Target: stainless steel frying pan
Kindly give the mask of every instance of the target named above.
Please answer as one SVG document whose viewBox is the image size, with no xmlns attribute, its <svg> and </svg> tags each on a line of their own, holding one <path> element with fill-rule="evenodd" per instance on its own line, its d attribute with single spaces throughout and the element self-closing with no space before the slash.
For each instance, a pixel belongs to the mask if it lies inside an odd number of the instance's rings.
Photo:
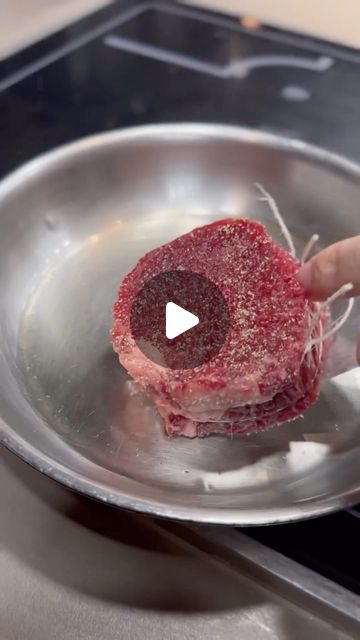
<svg viewBox="0 0 360 640">
<path fill-rule="evenodd" d="M 348 371 L 324 381 L 319 402 L 301 419 L 259 435 L 229 439 L 214 436 L 204 440 L 168 439 L 150 402 L 132 392 L 112 350 L 109 337 L 112 303 L 123 275 L 144 252 L 194 227 L 225 216 L 249 216 L 266 221 L 273 236 L 279 234 L 264 203 L 257 200 L 252 184 L 261 181 L 275 198 L 300 250 L 312 233 L 319 232 L 323 244 L 360 232 L 360 167 L 304 144 L 245 129 L 206 125 L 162 125 L 108 133 L 76 142 L 39 158 L 12 174 L 0 186 L 0 441 L 39 470 L 74 489 L 114 505 L 157 515 L 201 522 L 245 525 L 288 521 L 324 513 L 356 502 L 360 496 L 360 369 L 351 363 L 359 314 L 358 304 L 339 342 L 341 348 L 335 366 Z"/>
</svg>

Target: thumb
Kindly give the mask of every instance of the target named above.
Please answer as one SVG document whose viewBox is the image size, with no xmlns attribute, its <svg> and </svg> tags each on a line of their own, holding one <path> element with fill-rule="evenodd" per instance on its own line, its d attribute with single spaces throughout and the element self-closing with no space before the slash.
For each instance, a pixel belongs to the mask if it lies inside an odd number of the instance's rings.
<svg viewBox="0 0 360 640">
<path fill-rule="evenodd" d="M 334 293 L 343 285 L 350 282 L 355 286 L 349 295 L 354 296 L 360 295 L 360 235 L 336 243 L 328 247 L 315 256 L 299 269 L 298 278 L 310 297 L 315 300 L 324 300 Z"/>
</svg>

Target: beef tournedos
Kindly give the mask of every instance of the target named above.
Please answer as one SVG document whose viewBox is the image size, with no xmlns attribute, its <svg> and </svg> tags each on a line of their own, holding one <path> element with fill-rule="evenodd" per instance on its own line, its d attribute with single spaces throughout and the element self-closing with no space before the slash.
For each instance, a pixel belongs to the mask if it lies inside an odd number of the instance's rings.
<svg viewBox="0 0 360 640">
<path fill-rule="evenodd" d="M 227 219 L 200 227 L 146 254 L 125 277 L 120 287 L 118 298 L 114 305 L 112 341 L 121 363 L 144 392 L 152 395 L 169 435 L 202 436 L 218 433 L 235 435 L 259 431 L 298 417 L 317 399 L 324 355 L 322 341 L 306 350 L 309 339 L 321 335 L 324 317 L 320 316 L 315 326 L 311 324 L 316 308 L 305 296 L 305 292 L 296 277 L 298 263 L 285 248 L 273 241 L 262 224 L 248 219 Z M 213 359 L 198 367 L 180 370 L 162 367 L 144 356 L 132 336 L 130 320 L 132 305 L 136 296 L 149 279 L 164 271 L 184 269 L 206 277 L 218 287 L 227 303 L 229 315 L 229 327 L 226 339 L 220 351 Z"/>
</svg>

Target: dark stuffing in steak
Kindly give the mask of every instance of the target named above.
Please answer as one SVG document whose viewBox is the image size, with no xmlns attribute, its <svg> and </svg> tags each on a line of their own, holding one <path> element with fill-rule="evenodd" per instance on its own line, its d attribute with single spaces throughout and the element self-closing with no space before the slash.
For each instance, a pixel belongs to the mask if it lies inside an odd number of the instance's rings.
<svg viewBox="0 0 360 640">
<path fill-rule="evenodd" d="M 317 400 L 324 355 L 322 342 L 306 350 L 308 340 L 321 334 L 324 317 L 320 317 L 315 327 L 309 328 L 317 306 L 306 299 L 305 292 L 295 276 L 299 265 L 286 249 L 272 240 L 262 224 L 248 219 L 226 219 L 198 228 L 146 254 L 123 280 L 114 306 L 112 338 L 114 350 L 118 353 L 120 362 L 143 390 L 152 395 L 169 435 L 203 436 L 215 433 L 236 435 L 259 431 L 298 417 Z M 131 334 L 130 316 L 133 299 L 148 280 L 163 271 L 185 269 L 205 276 L 220 289 L 228 305 L 230 320 L 230 327 L 225 343 L 217 356 L 204 365 L 193 369 L 175 370 L 162 367 L 147 359 L 137 346 Z"/>
</svg>

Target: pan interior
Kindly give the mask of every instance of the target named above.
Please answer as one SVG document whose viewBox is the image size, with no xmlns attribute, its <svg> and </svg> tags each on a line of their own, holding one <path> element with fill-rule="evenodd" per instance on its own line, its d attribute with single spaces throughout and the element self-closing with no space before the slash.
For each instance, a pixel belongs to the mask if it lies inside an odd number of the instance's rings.
<svg viewBox="0 0 360 640">
<path fill-rule="evenodd" d="M 231 216 L 245 216 L 264 221 L 272 234 L 283 242 L 265 204 L 257 199 L 252 183 L 261 182 L 274 195 L 300 251 L 311 233 L 319 232 L 322 245 L 359 232 L 358 203 L 360 199 L 360 186 L 351 171 L 311 154 L 256 136 L 230 135 L 226 129 L 214 127 L 179 129 L 169 127 L 131 136 L 106 136 L 92 144 L 74 146 L 57 157 L 46 159 L 0 196 L 2 333 L 1 342 L 5 344 L 0 373 L 3 383 L 4 419 L 11 431 L 73 472 L 85 474 L 89 483 L 110 482 L 112 494 L 126 493 L 151 502 L 152 496 L 169 505 L 215 510 L 254 508 L 266 510 L 326 498 L 349 487 L 359 478 L 353 455 L 360 441 L 360 373 L 354 362 L 356 328 L 360 313 L 358 304 L 340 337 L 331 362 L 333 377 L 324 381 L 319 401 L 300 419 L 260 434 L 233 438 L 213 437 L 202 440 L 168 439 L 150 401 L 135 393 L 110 344 L 111 310 L 122 277 L 146 251 L 209 221 Z"/>
</svg>

